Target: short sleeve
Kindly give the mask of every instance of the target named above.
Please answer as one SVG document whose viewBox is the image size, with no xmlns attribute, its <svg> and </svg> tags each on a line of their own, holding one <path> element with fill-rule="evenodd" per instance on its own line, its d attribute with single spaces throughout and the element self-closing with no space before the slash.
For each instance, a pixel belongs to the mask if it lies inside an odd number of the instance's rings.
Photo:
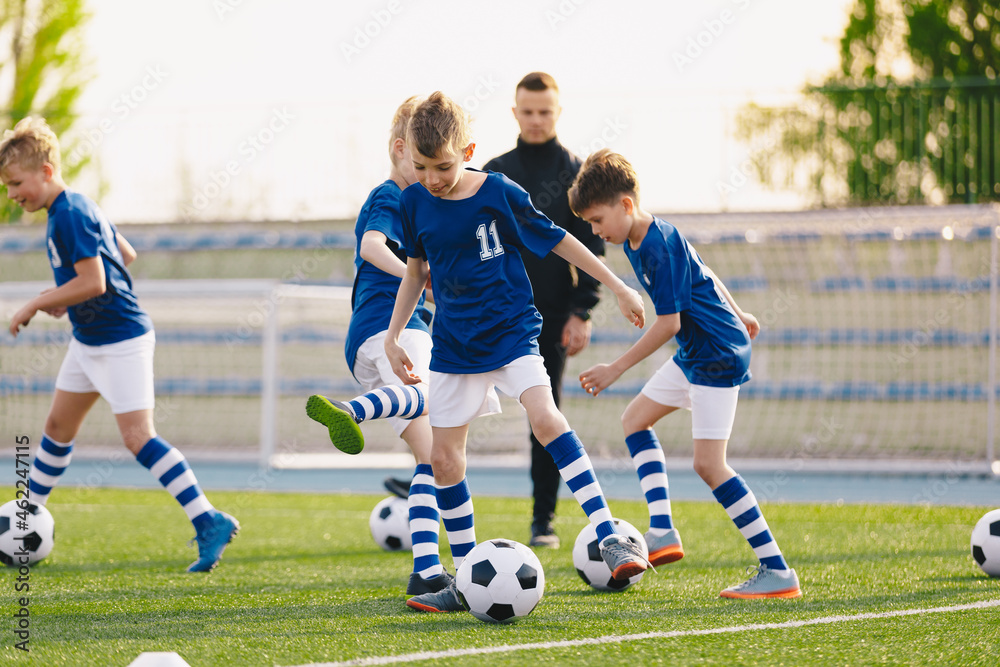
<svg viewBox="0 0 1000 667">
<path fill-rule="evenodd" d="M 397 234 L 395 222 L 400 216 L 400 198 L 398 194 L 391 192 L 388 188 L 384 187 L 379 189 L 374 198 L 366 221 L 364 231 L 376 231 L 381 233 L 391 240 L 399 243 L 401 239 L 396 238 Z"/>
<path fill-rule="evenodd" d="M 524 189 L 502 176 L 507 193 L 507 200 L 511 210 L 513 222 L 510 227 L 520 245 L 540 257 L 546 256 L 565 236 L 567 232 L 554 224 L 551 220 L 534 207 L 528 194 Z"/>
<path fill-rule="evenodd" d="M 402 244 L 407 256 L 426 260 L 427 259 L 425 250 L 419 240 L 419 236 L 413 223 L 414 216 L 413 211 L 415 204 L 413 196 L 407 196 L 405 189 L 399 200 L 399 208 L 402 231 Z M 423 187 L 421 186 L 409 186 L 412 187 Z"/>
<path fill-rule="evenodd" d="M 81 260 L 99 256 L 100 250 L 101 234 L 100 223 L 91 217 L 82 215 L 77 211 L 69 209 L 59 211 L 56 215 L 54 226 L 59 236 L 66 253 L 68 264 L 72 266 Z"/>
<path fill-rule="evenodd" d="M 655 244 L 640 256 L 644 272 L 649 281 L 647 290 L 654 304 L 656 315 L 667 315 L 680 312 L 690 308 L 691 302 L 692 280 L 690 263 L 685 256 L 674 253 L 664 244 Z"/>
</svg>

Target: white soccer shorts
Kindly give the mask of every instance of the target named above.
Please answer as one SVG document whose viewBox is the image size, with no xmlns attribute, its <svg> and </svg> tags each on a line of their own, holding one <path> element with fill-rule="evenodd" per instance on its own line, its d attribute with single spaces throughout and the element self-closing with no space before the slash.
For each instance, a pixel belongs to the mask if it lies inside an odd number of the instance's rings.
<svg viewBox="0 0 1000 667">
<path fill-rule="evenodd" d="M 73 338 L 70 343 L 56 380 L 56 389 L 74 393 L 85 393 L 98 392 L 109 404 L 114 415 L 149 409 L 154 409 L 153 361 L 155 344 L 155 331 L 150 331 L 138 337 L 114 343 L 96 346 L 86 345 Z"/>
<path fill-rule="evenodd" d="M 449 428 L 467 425 L 477 417 L 501 413 L 497 389 L 517 400 L 525 390 L 538 386 L 551 386 L 541 355 L 525 355 L 496 370 L 475 374 L 460 374 L 431 372 L 429 404 L 430 408 L 430 422 L 433 427 Z"/>
<path fill-rule="evenodd" d="M 729 387 L 715 387 L 691 384 L 672 357 L 650 378 L 641 391 L 643 395 L 662 405 L 676 407 L 690 410 L 692 414 L 692 435 L 694 439 L 729 440 L 735 418 L 739 390 L 739 386 Z"/>
</svg>

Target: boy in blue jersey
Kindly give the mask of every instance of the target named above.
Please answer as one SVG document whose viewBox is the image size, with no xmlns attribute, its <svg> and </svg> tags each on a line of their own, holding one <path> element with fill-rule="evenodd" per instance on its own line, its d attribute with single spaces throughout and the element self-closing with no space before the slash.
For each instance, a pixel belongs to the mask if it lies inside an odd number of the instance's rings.
<svg viewBox="0 0 1000 667">
<path fill-rule="evenodd" d="M 554 404 L 550 383 L 536 342 L 543 322 L 533 304 L 531 289 L 520 254 L 526 250 L 541 256 L 552 251 L 607 285 L 616 294 L 623 315 L 638 326 L 643 325 L 643 301 L 580 242 L 535 210 L 526 192 L 501 174 L 462 168 L 472 157 L 474 148 L 465 110 L 438 91 L 416 106 L 407 129 L 407 141 L 418 183 L 405 189 L 400 200 L 407 265 L 385 341 L 385 352 L 397 376 L 410 386 L 423 380 L 400 337 L 430 276 L 436 305 L 429 383 L 430 421 L 433 432 L 432 462 L 438 502 L 456 569 L 476 543 L 472 501 L 466 477 L 465 447 L 470 422 L 476 417 L 500 412 L 496 388 L 517 399 L 526 410 L 532 431 L 555 460 L 565 481 L 597 530 L 603 556 L 615 578 L 626 579 L 647 569 L 639 548 L 616 532 L 611 515 L 583 445 Z M 463 609 L 453 584 L 441 591 L 411 598 L 406 605 L 421 611 L 446 612 Z"/>
<path fill-rule="evenodd" d="M 50 493 L 69 464 L 75 438 L 90 408 L 102 395 L 112 408 L 125 445 L 177 500 L 196 529 L 199 558 L 188 568 L 188 572 L 210 572 L 240 527 L 234 518 L 215 509 L 204 495 L 183 454 L 156 434 L 153 424 L 153 357 L 155 337 L 151 320 L 137 303 L 127 265 L 137 257 L 132 247 L 90 199 L 67 188 L 60 175 L 60 155 L 57 137 L 42 119 L 25 118 L 0 139 L 0 179 L 7 188 L 7 195 L 28 212 L 48 209 L 47 248 L 57 287 L 45 290 L 14 313 L 8 329 L 14 337 L 40 310 L 56 318 L 68 313 L 74 335 L 56 380 L 53 401 L 29 475 L 29 502 L 45 505 Z"/>
<path fill-rule="evenodd" d="M 406 126 L 418 98 L 412 96 L 398 108 L 393 119 L 389 145 L 391 164 L 390 177 L 371 192 L 358 217 L 355 230 L 357 241 L 355 260 L 356 271 L 352 299 L 352 311 L 345 348 L 348 367 L 366 392 L 347 402 L 332 401 L 320 395 L 310 396 L 305 411 L 313 419 L 327 426 L 333 444 L 346 453 L 357 454 L 365 443 L 358 425 L 369 419 L 385 418 L 411 449 L 417 464 L 409 489 L 408 502 L 414 566 L 405 591 L 409 596 L 442 590 L 453 579 L 442 567 L 439 556 L 439 519 L 431 466 L 431 431 L 426 408 L 427 384 L 403 385 L 393 372 L 385 355 L 384 342 L 399 285 L 406 270 L 399 205 L 401 190 L 416 181 L 405 139 Z M 421 371 L 425 372 L 431 356 L 430 315 L 422 295 L 401 336 Z"/>
<path fill-rule="evenodd" d="M 652 377 L 622 415 L 625 439 L 650 510 L 650 529 L 645 535 L 651 564 L 676 562 L 684 555 L 679 533 L 672 523 L 664 454 L 652 427 L 658 420 L 682 407 L 692 411 L 695 468 L 750 545 L 760 562 L 750 580 L 721 591 L 722 598 L 793 598 L 801 595 L 796 572 L 788 567 L 762 515 L 754 494 L 726 462 L 726 449 L 735 416 L 739 386 L 750 379 L 749 369 L 751 342 L 761 327 L 754 316 L 741 310 L 727 289 L 675 227 L 639 208 L 639 186 L 633 167 L 621 156 L 604 149 L 588 157 L 569 192 L 570 205 L 607 243 L 622 244 L 640 282 L 653 300 L 657 317 L 651 327 L 631 348 L 612 363 L 596 365 L 580 374 L 581 386 L 594 397 L 612 384 L 627 370 L 675 337 L 679 351 Z"/>
</svg>

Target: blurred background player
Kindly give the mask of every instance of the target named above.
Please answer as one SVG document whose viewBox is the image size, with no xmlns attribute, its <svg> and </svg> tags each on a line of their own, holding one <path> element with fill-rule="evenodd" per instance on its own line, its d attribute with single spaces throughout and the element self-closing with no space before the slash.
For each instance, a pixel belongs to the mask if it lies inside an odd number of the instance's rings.
<svg viewBox="0 0 1000 667">
<path fill-rule="evenodd" d="M 478 416 L 499 413 L 498 389 L 521 402 L 534 434 L 545 446 L 599 535 L 602 555 L 616 579 L 627 578 L 647 569 L 638 546 L 616 532 L 605 498 L 579 438 L 556 407 L 537 343 L 541 325 L 521 258 L 525 250 L 541 255 L 552 251 L 593 274 L 612 289 L 627 320 L 643 326 L 643 303 L 637 292 L 626 285 L 583 245 L 534 209 L 526 192 L 501 174 L 464 169 L 474 152 L 467 113 L 448 97 L 437 91 L 415 108 L 407 130 L 407 142 L 418 183 L 405 189 L 400 200 L 407 265 L 385 341 L 385 351 L 397 376 L 409 386 L 428 379 L 433 437 L 432 460 L 438 502 L 456 569 L 476 543 L 472 500 L 466 476 L 466 444 L 470 422 Z M 429 379 L 418 375 L 401 337 L 430 276 L 436 306 Z M 444 612 L 462 610 L 454 584 L 441 591 L 411 598 L 406 605 L 421 611 Z"/>
<path fill-rule="evenodd" d="M 332 443 L 346 453 L 357 454 L 363 448 L 364 440 L 359 425 L 368 419 L 385 418 L 410 448 L 417 463 L 408 495 L 409 518 L 414 566 L 406 590 L 408 596 L 441 590 L 453 579 L 442 567 L 439 556 L 439 520 L 431 467 L 431 431 L 426 408 L 427 387 L 423 384 L 405 386 L 394 374 L 385 355 L 384 340 L 400 283 L 406 269 L 403 252 L 399 202 L 402 190 L 415 181 L 412 162 L 405 142 L 406 126 L 418 98 L 412 96 L 397 109 L 392 122 L 389 146 L 391 169 L 389 179 L 372 190 L 356 221 L 355 281 L 352 296 L 352 311 L 345 347 L 347 365 L 366 393 L 346 402 L 332 401 L 316 394 L 307 400 L 307 416 L 327 426 Z M 425 374 L 431 357 L 430 312 L 425 306 L 423 293 L 400 337 L 411 351 L 418 369 Z"/>
<path fill-rule="evenodd" d="M 650 510 L 650 529 L 645 535 L 651 564 L 675 562 L 684 556 L 679 534 L 672 521 L 664 454 L 652 426 L 660 419 L 682 407 L 691 410 L 694 445 L 694 469 L 706 483 L 760 560 L 750 580 L 721 591 L 722 598 L 793 598 L 801 595 L 796 572 L 789 568 L 763 516 L 754 494 L 726 461 L 726 449 L 734 422 L 740 385 L 750 380 L 751 341 L 761 329 L 755 316 L 742 311 L 724 285 L 675 227 L 639 208 L 639 183 L 630 162 L 606 148 L 588 157 L 569 193 L 570 206 L 607 242 L 621 244 L 637 276 L 654 303 L 657 318 L 639 341 L 612 363 L 596 365 L 580 374 L 581 386 L 594 397 L 612 384 L 626 371 L 676 337 L 678 351 L 652 377 L 622 414 L 625 439 Z"/>
<path fill-rule="evenodd" d="M 47 248 L 57 287 L 47 289 L 19 309 L 12 318 L 8 329 L 15 338 L 40 310 L 56 318 L 68 314 L 74 334 L 56 380 L 54 398 L 29 475 L 29 501 L 43 505 L 70 462 L 74 440 L 87 414 L 99 397 L 106 399 L 114 414 L 125 445 L 176 499 L 195 527 L 199 558 L 188 568 L 188 572 L 210 572 L 240 527 L 234 518 L 215 509 L 206 498 L 182 453 L 156 434 L 153 423 L 154 394 L 153 367 L 155 336 L 151 319 L 138 305 L 127 266 L 136 258 L 135 250 L 88 197 L 68 189 L 61 176 L 58 139 L 43 119 L 24 118 L 0 140 L 0 178 L 7 188 L 7 196 L 29 212 L 48 209 Z"/>
<path fill-rule="evenodd" d="M 604 256 L 604 242 L 569 208 L 567 192 L 580 168 L 582 162 L 556 139 L 556 123 L 561 112 L 558 87 L 552 76 L 542 72 L 531 72 L 516 85 L 513 113 L 520 129 L 516 148 L 486 163 L 483 169 L 502 173 L 527 191 L 534 206 L 557 225 L 576 237 L 595 255 Z M 590 310 L 599 302 L 599 282 L 554 253 L 539 257 L 527 252 L 522 257 L 533 292 L 535 305 L 543 321 L 538 344 L 551 385 L 556 408 L 560 406 L 563 375 L 567 356 L 573 356 L 587 347 L 591 336 Z M 558 548 L 560 539 L 552 527 L 561 478 L 554 461 L 532 432 L 531 437 L 531 476 L 533 487 L 533 512 L 530 545 Z"/>
</svg>

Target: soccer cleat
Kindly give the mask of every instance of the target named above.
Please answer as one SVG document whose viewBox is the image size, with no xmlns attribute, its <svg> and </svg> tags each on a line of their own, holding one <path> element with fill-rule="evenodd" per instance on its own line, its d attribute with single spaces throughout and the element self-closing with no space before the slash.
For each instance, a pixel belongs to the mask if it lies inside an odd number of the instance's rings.
<svg viewBox="0 0 1000 667">
<path fill-rule="evenodd" d="M 684 557 L 684 552 L 678 531 L 674 528 L 667 531 L 664 535 L 658 536 L 651 535 L 651 531 L 647 531 L 644 536 L 645 541 L 648 548 L 649 556 L 649 562 L 654 566 L 665 564 L 677 561 Z"/>
<path fill-rule="evenodd" d="M 560 547 L 560 539 L 552 527 L 550 523 L 541 524 L 537 523 L 533 523 L 531 527 L 531 537 L 529 542 L 529 546 L 534 547 L 540 547 L 556 549 Z"/>
<path fill-rule="evenodd" d="M 336 401 L 331 401 L 320 395 L 311 395 L 307 401 L 306 408 L 306 414 L 312 419 L 322 424 L 328 428 L 331 443 L 340 450 L 348 454 L 358 454 L 364 448 L 364 438 L 359 426 L 360 420 L 355 415 L 348 404 Z"/>
<path fill-rule="evenodd" d="M 188 567 L 187 572 L 210 572 L 218 563 L 226 547 L 239 532 L 240 526 L 237 520 L 228 514 L 213 509 L 212 524 L 199 531 L 189 544 L 197 542 L 200 557 Z"/>
<path fill-rule="evenodd" d="M 416 572 L 411 573 L 406 590 L 407 595 L 415 596 L 438 592 L 446 588 L 454 582 L 454 577 L 445 570 L 442 574 L 426 579 L 423 578 Z"/>
<path fill-rule="evenodd" d="M 387 491 L 402 499 L 408 499 L 411 483 L 409 480 L 404 480 L 392 477 L 388 477 L 384 479 L 383 484 Z"/>
<path fill-rule="evenodd" d="M 466 610 L 458 595 L 456 584 L 453 580 L 446 587 L 439 591 L 426 593 L 412 597 L 405 602 L 407 606 L 419 611 L 428 612 L 446 612 L 463 611 Z"/>
<path fill-rule="evenodd" d="M 736 599 L 783 598 L 797 598 L 802 595 L 797 576 L 793 569 L 786 570 L 773 570 L 762 564 L 754 567 L 747 567 L 747 573 L 754 572 L 753 576 L 745 582 L 726 589 L 720 593 L 720 597 Z"/>
<path fill-rule="evenodd" d="M 621 534 L 611 534 L 600 543 L 600 552 L 603 559 L 612 573 L 612 578 L 619 580 L 626 580 L 645 571 L 647 567 L 647 561 L 642 555 L 640 547 Z"/>
</svg>

